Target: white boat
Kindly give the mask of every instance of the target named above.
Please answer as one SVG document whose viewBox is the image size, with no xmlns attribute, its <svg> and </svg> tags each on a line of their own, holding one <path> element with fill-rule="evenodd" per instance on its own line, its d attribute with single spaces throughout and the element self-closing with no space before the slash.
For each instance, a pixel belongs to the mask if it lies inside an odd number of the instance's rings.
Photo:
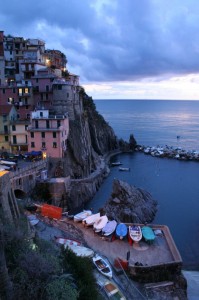
<svg viewBox="0 0 199 300">
<path fill-rule="evenodd" d="M 117 222 L 114 220 L 110 221 L 109 220 L 103 229 L 102 228 L 102 233 L 104 236 L 108 236 L 112 234 L 115 230 L 117 225 Z"/>
<path fill-rule="evenodd" d="M 100 256 L 101 255 L 96 254 L 92 259 L 94 264 L 97 268 L 99 272 L 103 274 L 103 275 L 108 277 L 111 278 L 112 278 L 112 271 L 110 265 L 106 262 L 107 261 Z"/>
<path fill-rule="evenodd" d="M 118 166 L 123 164 L 119 161 L 117 162 L 115 162 L 111 163 L 111 166 Z"/>
<path fill-rule="evenodd" d="M 130 171 L 130 168 L 126 167 L 119 167 L 119 171 Z"/>
<path fill-rule="evenodd" d="M 142 238 L 142 232 L 141 227 L 136 225 L 131 225 L 133 226 L 129 226 L 129 234 L 131 238 L 134 242 L 139 242 Z"/>
<path fill-rule="evenodd" d="M 31 225 L 34 226 L 38 224 L 39 222 L 39 220 L 35 215 L 31 214 L 32 215 L 28 215 L 27 217 Z"/>
<path fill-rule="evenodd" d="M 67 247 L 72 251 L 78 256 L 85 257 L 90 257 L 90 258 L 94 256 L 94 251 L 91 249 L 83 246 L 75 245 L 64 245 L 65 248 L 67 248 Z"/>
<path fill-rule="evenodd" d="M 55 239 L 56 243 L 63 245 L 70 246 L 81 246 L 81 242 L 76 240 L 64 238 L 62 237 L 56 237 L 55 235 Z"/>
<path fill-rule="evenodd" d="M 103 286 L 104 290 L 109 298 L 112 299 L 122 300 L 126 300 L 126 298 L 119 289 L 115 283 L 111 281 L 107 281 Z"/>
<path fill-rule="evenodd" d="M 85 218 L 82 222 L 85 226 L 90 226 L 94 224 L 100 217 L 100 213 L 95 213 L 97 214 L 93 214 Z"/>
<path fill-rule="evenodd" d="M 103 216 L 102 216 L 93 224 L 93 228 L 95 232 L 99 232 L 104 228 L 108 221 L 108 219 L 106 215 Z"/>
<path fill-rule="evenodd" d="M 83 210 L 83 211 L 75 215 L 74 216 L 74 221 L 76 222 L 80 222 L 81 221 L 92 214 L 91 210 Z"/>
</svg>

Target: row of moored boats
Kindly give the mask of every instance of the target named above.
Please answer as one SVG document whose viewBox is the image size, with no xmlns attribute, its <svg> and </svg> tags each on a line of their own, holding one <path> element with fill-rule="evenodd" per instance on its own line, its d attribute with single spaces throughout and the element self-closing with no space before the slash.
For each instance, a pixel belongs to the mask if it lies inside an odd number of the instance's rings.
<svg viewBox="0 0 199 300">
<path fill-rule="evenodd" d="M 99 233 L 103 236 L 109 236 L 115 233 L 116 237 L 122 240 L 124 238 L 128 235 L 132 240 L 134 242 L 139 242 L 143 237 L 146 242 L 151 242 L 155 239 L 155 235 L 152 228 L 148 226 L 131 225 L 128 226 L 124 223 L 118 223 L 114 220 L 108 220 L 108 218 L 106 215 L 100 216 L 100 213 L 92 214 L 91 210 L 84 210 L 74 216 L 74 221 L 77 222 L 83 221 L 82 222 L 86 227 L 93 226 L 93 228 L 94 232 Z"/>
</svg>

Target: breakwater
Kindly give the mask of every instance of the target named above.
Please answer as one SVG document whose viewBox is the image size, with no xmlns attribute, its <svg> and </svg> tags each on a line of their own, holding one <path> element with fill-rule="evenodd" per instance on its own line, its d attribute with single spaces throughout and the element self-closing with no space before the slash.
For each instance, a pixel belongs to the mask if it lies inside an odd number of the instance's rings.
<svg viewBox="0 0 199 300">
<path fill-rule="evenodd" d="M 198 161 L 199 163 L 199 151 L 193 150 L 187 150 L 181 148 L 181 147 L 163 146 L 165 147 L 159 146 L 147 146 L 137 145 L 135 151 L 142 152 L 147 155 L 150 155 L 154 157 L 165 158 L 163 157 L 186 161 Z"/>
</svg>

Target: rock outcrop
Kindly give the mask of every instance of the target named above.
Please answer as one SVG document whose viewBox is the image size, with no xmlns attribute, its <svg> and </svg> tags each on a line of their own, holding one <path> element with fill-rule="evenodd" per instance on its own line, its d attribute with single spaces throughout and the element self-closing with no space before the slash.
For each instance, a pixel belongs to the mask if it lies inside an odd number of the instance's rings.
<svg viewBox="0 0 199 300">
<path fill-rule="evenodd" d="M 86 93 L 82 91 L 80 95 L 81 109 L 75 110 L 75 106 L 73 114 L 76 118 L 72 120 L 71 119 L 69 124 L 70 128 L 67 149 L 64 160 L 64 164 L 65 176 L 70 176 L 75 179 L 84 178 L 89 176 L 97 167 L 100 163 L 100 157 L 108 152 L 119 148 L 118 140 L 113 130 L 104 119 L 97 111 L 94 103 L 91 97 L 89 97 Z"/>
<path fill-rule="evenodd" d="M 114 219 L 119 222 L 132 223 L 147 223 L 152 222 L 156 213 L 157 209 L 157 203 L 152 197 L 149 192 L 137 187 L 129 185 L 128 183 L 115 179 L 114 178 L 113 184 L 113 188 L 112 193 L 110 199 L 105 203 L 104 209 L 106 213 L 109 218 Z"/>
</svg>

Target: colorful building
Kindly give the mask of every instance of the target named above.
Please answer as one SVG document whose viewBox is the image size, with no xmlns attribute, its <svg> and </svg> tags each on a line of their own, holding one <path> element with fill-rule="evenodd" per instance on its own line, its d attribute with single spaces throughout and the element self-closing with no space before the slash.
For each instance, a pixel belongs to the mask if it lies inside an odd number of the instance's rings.
<svg viewBox="0 0 199 300">
<path fill-rule="evenodd" d="M 31 123 L 28 127 L 27 132 L 28 130 L 28 152 L 37 151 L 42 151 L 44 157 L 45 156 L 57 158 L 61 158 L 64 157 L 64 153 L 67 149 L 67 140 L 69 132 L 69 122 L 67 114 L 51 115 L 48 110 L 40 109 L 32 112 L 31 117 Z"/>
</svg>

